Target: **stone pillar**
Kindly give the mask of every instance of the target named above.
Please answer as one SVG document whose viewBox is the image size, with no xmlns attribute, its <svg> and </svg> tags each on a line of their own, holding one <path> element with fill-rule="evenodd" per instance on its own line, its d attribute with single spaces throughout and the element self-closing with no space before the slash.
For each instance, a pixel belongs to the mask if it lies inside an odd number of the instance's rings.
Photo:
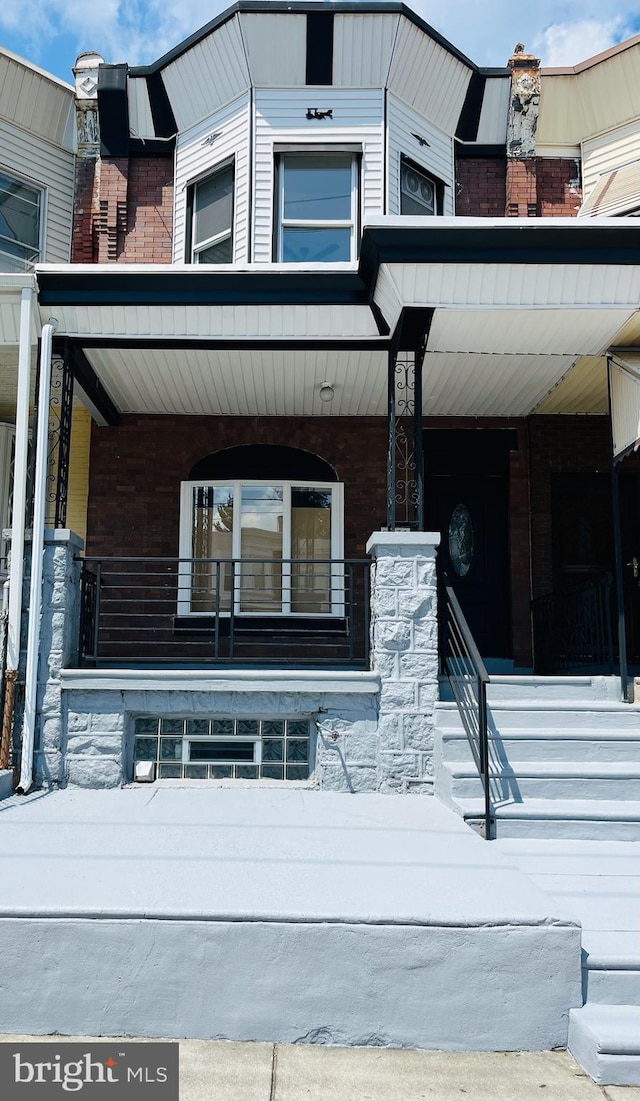
<svg viewBox="0 0 640 1101">
<path fill-rule="evenodd" d="M 397 531 L 373 533 L 366 546 L 372 557 L 372 667 L 381 677 L 381 687 L 378 729 L 378 791 L 431 791 L 433 786 L 433 713 L 438 694 L 438 655 L 436 549 L 440 540 L 439 533 Z"/>
<path fill-rule="evenodd" d="M 83 540 L 67 529 L 45 530 L 40 648 L 39 652 L 34 772 L 34 783 L 38 785 L 64 782 L 65 732 L 60 675 L 61 669 L 76 662 L 77 658 L 80 611 L 80 577 L 81 565 L 77 558 L 83 547 Z"/>
</svg>

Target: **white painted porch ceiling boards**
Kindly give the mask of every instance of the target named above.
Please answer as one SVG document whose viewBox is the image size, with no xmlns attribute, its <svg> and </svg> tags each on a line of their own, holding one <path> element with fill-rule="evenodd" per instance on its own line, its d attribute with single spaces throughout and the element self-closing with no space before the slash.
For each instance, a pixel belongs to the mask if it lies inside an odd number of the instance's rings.
<svg viewBox="0 0 640 1101">
<path fill-rule="evenodd" d="M 179 350 L 93 349 L 87 350 L 87 357 L 105 388 L 120 410 L 125 412 L 217 415 L 346 415 L 385 415 L 387 400 L 387 351 L 349 351 L 225 350 L 211 351 L 199 349 Z M 320 385 L 328 379 L 334 387 L 335 395 L 330 403 L 321 402 L 319 395 Z"/>
</svg>

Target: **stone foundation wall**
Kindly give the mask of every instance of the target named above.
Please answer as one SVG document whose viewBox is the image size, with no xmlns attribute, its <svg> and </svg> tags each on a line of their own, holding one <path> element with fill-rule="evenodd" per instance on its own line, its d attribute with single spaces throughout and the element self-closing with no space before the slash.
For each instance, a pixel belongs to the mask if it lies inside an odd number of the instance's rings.
<svg viewBox="0 0 640 1101">
<path fill-rule="evenodd" d="M 435 565 L 438 536 L 429 533 L 377 532 L 366 547 L 372 558 L 372 672 L 273 671 L 262 673 L 238 669 L 208 673 L 195 671 L 137 672 L 73 671 L 79 624 L 79 540 L 68 531 L 47 534 L 36 746 L 36 782 L 69 784 L 85 787 L 113 787 L 132 780 L 133 721 L 137 716 L 307 718 L 315 727 L 311 784 L 333 791 L 432 792 L 433 709 L 438 693 L 437 604 Z"/>
</svg>

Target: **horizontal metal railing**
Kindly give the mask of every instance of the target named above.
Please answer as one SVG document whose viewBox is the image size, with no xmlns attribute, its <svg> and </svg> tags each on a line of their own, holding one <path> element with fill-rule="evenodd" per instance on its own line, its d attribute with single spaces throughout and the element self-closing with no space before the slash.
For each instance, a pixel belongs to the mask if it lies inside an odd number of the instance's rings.
<svg viewBox="0 0 640 1101">
<path fill-rule="evenodd" d="M 482 782 L 484 797 L 484 837 L 488 840 L 493 838 L 493 816 L 491 800 L 487 699 L 487 685 L 490 679 L 453 589 L 445 584 L 442 605 L 444 613 L 442 628 L 444 636 L 444 661 L 445 669 L 468 741 L 474 761 Z"/>
<path fill-rule="evenodd" d="M 230 664 L 286 666 L 321 665 L 369 667 L 369 559 L 196 559 L 121 557 L 88 557 L 82 559 L 81 588 L 80 663 L 84 665 L 191 665 Z"/>
<path fill-rule="evenodd" d="M 607 573 L 597 580 L 588 582 L 569 591 L 552 593 L 532 601 L 532 610 L 536 671 L 551 673 L 574 668 L 591 667 L 612 673 L 614 669 L 614 656 L 612 602 L 612 575 Z"/>
</svg>

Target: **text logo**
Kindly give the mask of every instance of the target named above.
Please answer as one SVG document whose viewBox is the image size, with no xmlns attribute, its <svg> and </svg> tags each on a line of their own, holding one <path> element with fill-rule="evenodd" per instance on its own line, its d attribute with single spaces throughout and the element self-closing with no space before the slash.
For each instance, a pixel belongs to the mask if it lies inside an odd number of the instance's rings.
<svg viewBox="0 0 640 1101">
<path fill-rule="evenodd" d="M 76 1042 L 55 1042 L 0 1043 L 0 1096 L 3 1101 L 52 1101 L 72 1095 L 84 1101 L 160 1101 L 179 1101 L 179 1048 L 177 1043 L 130 1043 L 124 1040 L 111 1043 Z"/>
</svg>

